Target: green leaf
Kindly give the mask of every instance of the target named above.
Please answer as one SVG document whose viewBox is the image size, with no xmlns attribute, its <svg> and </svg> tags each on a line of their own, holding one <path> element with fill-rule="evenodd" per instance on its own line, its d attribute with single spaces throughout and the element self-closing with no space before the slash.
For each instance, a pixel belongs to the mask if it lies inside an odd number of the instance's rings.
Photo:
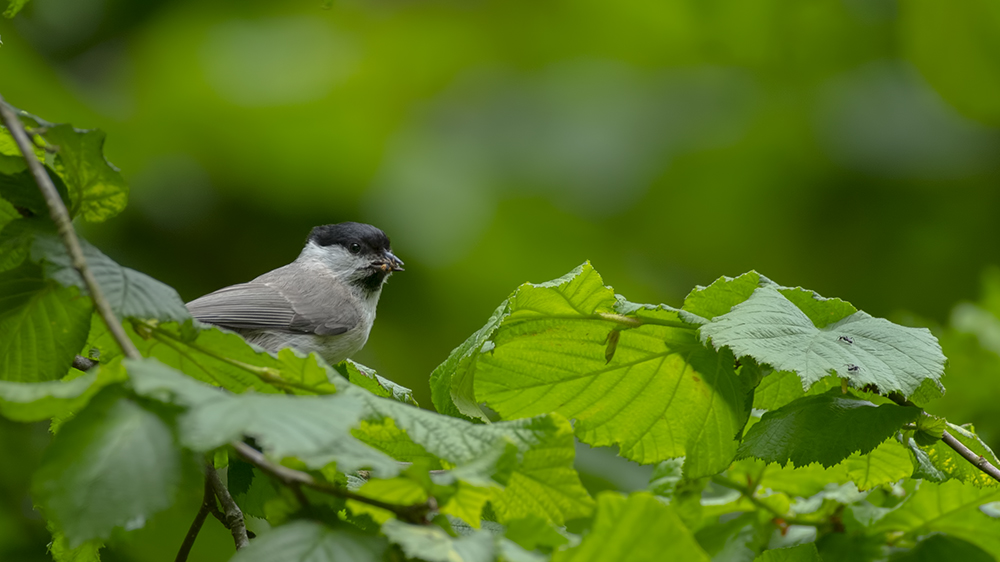
<svg viewBox="0 0 1000 562">
<path fill-rule="evenodd" d="M 811 543 L 807 543 L 792 547 L 767 550 L 753 560 L 755 562 L 820 562 L 821 560 L 815 544 Z"/>
<path fill-rule="evenodd" d="M 735 278 L 721 277 L 707 287 L 698 286 L 689 293 L 685 298 L 682 310 L 698 316 L 707 321 L 727 313 L 736 305 L 748 299 L 752 294 L 762 283 L 769 284 L 769 280 L 762 278 L 756 271 L 752 271 Z"/>
<path fill-rule="evenodd" d="M 105 160 L 103 153 L 105 133 L 99 130 L 86 130 L 76 129 L 69 125 L 61 124 L 47 128 L 43 135 L 46 141 L 59 148 L 55 158 L 55 170 L 64 180 L 69 192 L 71 203 L 70 210 L 72 216 L 80 215 L 86 220 L 92 222 L 101 222 L 119 213 L 126 205 L 128 197 L 128 187 L 118 170 Z"/>
<path fill-rule="evenodd" d="M 935 440 L 929 445 L 919 445 L 913 437 L 906 442 L 914 458 L 914 477 L 922 477 L 938 482 L 950 479 L 954 479 L 980 487 L 996 487 L 998 483 L 967 460 L 941 440 Z M 997 458 L 991 449 L 976 435 L 972 429 L 947 423 L 947 429 L 951 435 L 975 453 L 996 466 L 1000 465 Z"/>
<path fill-rule="evenodd" d="M 907 501 L 881 519 L 872 529 L 872 533 L 885 532 L 901 532 L 913 538 L 939 532 L 969 542 L 987 551 L 994 557 L 1000 556 L 1000 522 L 981 512 L 979 506 L 1000 499 L 1000 492 L 995 489 L 979 488 L 956 481 L 951 481 L 939 484 L 923 481 Z"/>
<path fill-rule="evenodd" d="M 598 506 L 592 530 L 577 546 L 557 552 L 552 557 L 552 562 L 571 562 L 625 560 L 632 562 L 672 560 L 697 561 L 709 561 L 708 557 L 672 509 L 648 493 L 636 493 L 626 497 L 614 492 L 606 492 L 598 495 Z"/>
<path fill-rule="evenodd" d="M 180 452 L 175 446 L 170 428 L 155 414 L 109 389 L 96 396 L 87 407 L 64 425 L 53 441 L 34 477 L 33 495 L 44 511 L 65 533 L 70 549 L 86 541 L 107 538 L 115 527 L 140 528 L 151 515 L 171 505 L 180 477 Z"/>
<path fill-rule="evenodd" d="M 477 331 L 451 353 L 444 363 L 437 367 L 430 376 L 430 384 L 432 392 L 432 401 L 438 412 L 447 415 L 486 422 L 490 421 L 475 399 L 474 376 L 477 361 L 484 346 L 509 312 L 508 301 L 504 301 L 494 312 L 484 327 Z"/>
<path fill-rule="evenodd" d="M 536 516 L 529 516 L 508 522 L 504 533 L 505 537 L 516 543 L 523 548 L 530 551 L 540 547 L 557 548 L 569 543 L 568 538 L 543 518 Z"/>
<path fill-rule="evenodd" d="M 337 367 L 338 371 L 353 384 L 381 397 L 389 398 L 416 406 L 418 405 L 413 396 L 412 390 L 397 384 L 379 375 L 372 369 L 348 359 Z"/>
<path fill-rule="evenodd" d="M 40 268 L 32 264 L 24 264 L 16 269 L 0 273 L 0 380 L 30 382 L 54 380 L 63 377 L 68 371 L 74 357 L 86 340 L 90 325 L 91 301 L 74 287 L 63 288 L 43 278 Z"/>
<path fill-rule="evenodd" d="M 49 217 L 50 213 L 44 197 L 30 170 L 25 168 L 18 172 L 10 174 L 0 173 L 0 196 L 14 206 L 26 209 L 35 215 L 41 217 Z M 57 191 L 65 203 L 68 199 L 67 187 L 59 176 L 46 166 L 45 168 Z"/>
<path fill-rule="evenodd" d="M 48 547 L 54 562 L 100 562 L 100 550 L 104 545 L 102 541 L 95 540 L 85 542 L 74 548 L 71 548 L 65 534 L 50 521 L 46 524 L 53 538 Z"/>
<path fill-rule="evenodd" d="M 126 331 L 142 355 L 154 358 L 196 379 L 239 393 L 252 389 L 259 392 L 274 393 L 284 390 L 298 394 L 333 394 L 339 385 L 348 385 L 342 377 L 314 354 L 308 356 L 290 348 L 283 349 L 276 354 L 267 352 L 248 343 L 238 334 L 212 326 L 200 325 L 196 328 L 190 324 L 134 322 L 126 325 Z M 105 346 L 114 344 L 105 339 Z M 262 377 L 268 378 L 272 383 L 265 382 Z"/>
<path fill-rule="evenodd" d="M 703 527 L 695 533 L 695 537 L 699 544 L 713 560 L 740 561 L 747 561 L 752 560 L 756 553 L 765 546 L 772 529 L 771 524 L 766 527 L 759 524 L 759 516 L 755 513 L 747 513 L 726 521 Z"/>
<path fill-rule="evenodd" d="M 190 315 L 174 289 L 142 273 L 119 265 L 84 240 L 80 240 L 85 259 L 104 295 L 119 318 L 157 319 L 163 321 L 183 321 L 189 319 Z M 31 259 L 42 264 L 45 275 L 65 286 L 75 286 L 86 291 L 85 283 L 72 265 L 72 261 L 59 237 L 53 232 L 36 231 L 34 235 L 34 241 L 31 251 Z"/>
<path fill-rule="evenodd" d="M 20 218 L 21 216 L 11 203 L 3 199 L 0 199 L 0 231 L 9 223 Z"/>
<path fill-rule="evenodd" d="M 945 358 L 935 337 L 926 328 L 908 328 L 859 312 L 819 329 L 806 313 L 777 289 L 769 286 L 757 289 L 750 298 L 728 313 L 699 328 L 703 341 L 710 341 L 716 348 L 729 347 L 738 357 L 751 356 L 761 363 L 771 365 L 776 371 L 795 371 L 802 380 L 804 390 L 831 373 L 847 379 L 856 389 L 872 384 L 882 393 L 899 392 L 906 396 L 913 395 L 925 380 L 931 380 L 940 387 L 939 380 L 943 373 Z M 812 316 L 821 314 L 818 308 L 842 309 L 842 305 L 834 301 L 816 302 Z"/>
<path fill-rule="evenodd" d="M 573 468 L 574 450 L 573 427 L 558 414 L 483 425 L 441 415 L 365 394 L 365 398 L 373 414 L 390 419 L 413 441 L 435 456 L 459 467 L 496 453 L 500 444 L 512 443 L 517 449 L 514 467 L 500 467 L 502 489 L 491 490 L 491 502 L 501 523 L 530 515 L 540 515 L 561 526 L 566 520 L 590 515 L 594 503 L 582 485 L 577 473 Z M 469 483 L 480 484 L 477 476 Z M 505 453 L 497 461 L 508 458 Z"/>
<path fill-rule="evenodd" d="M 861 490 L 867 490 L 911 476 L 912 472 L 912 465 L 908 462 L 910 458 L 907 449 L 893 437 L 882 443 L 868 454 L 854 453 L 841 463 L 847 471 L 847 475 L 857 486 Z"/>
<path fill-rule="evenodd" d="M 919 408 L 885 404 L 878 406 L 870 402 L 842 396 L 838 389 L 822 395 L 800 398 L 778 409 L 765 413 L 759 422 L 749 429 L 738 451 L 738 458 L 756 457 L 767 462 L 786 463 L 790 461 L 797 467 L 817 461 L 824 466 L 832 466 L 856 451 L 866 454 L 898 430 L 903 424 L 914 421 L 920 414 Z"/>
<path fill-rule="evenodd" d="M 357 393 L 341 393 L 325 396 L 297 396 L 249 393 L 238 395 L 219 392 L 154 361 L 125 360 L 125 364 L 136 392 L 141 395 L 186 406 L 189 410 L 179 418 L 180 439 L 185 446 L 199 452 L 206 452 L 249 435 L 269 454 L 278 460 L 295 456 L 311 468 L 321 468 L 333 461 L 343 473 L 370 468 L 376 476 L 383 478 L 395 476 L 401 469 L 393 459 L 356 439 L 351 432 L 366 413 L 366 406 Z"/>
<path fill-rule="evenodd" d="M 974 544 L 964 540 L 948 535 L 934 534 L 921 541 L 910 551 L 892 558 L 892 562 L 937 562 L 945 560 L 960 560 L 964 562 L 995 562 L 996 558 Z"/>
<path fill-rule="evenodd" d="M 350 385 L 329 396 L 294 396 L 250 393 L 235 395 L 220 392 L 153 361 L 125 361 L 134 389 L 141 395 L 187 407 L 179 422 L 181 438 L 185 445 L 197 451 L 208 451 L 245 435 L 252 436 L 268 455 L 278 459 L 295 456 L 311 468 L 321 468 L 334 461 L 339 471 L 346 472 L 367 468 L 378 478 L 392 478 L 402 469 L 394 459 L 363 442 L 371 437 L 370 430 L 383 428 L 386 418 L 393 420 L 392 438 L 378 432 L 376 442 L 392 439 L 411 441 L 408 451 L 418 447 L 458 468 L 489 455 L 508 443 L 515 445 L 514 466 L 502 469 L 504 488 L 491 491 L 491 502 L 501 519 L 538 513 L 562 525 L 563 520 L 589 515 L 593 503 L 573 469 L 574 447 L 572 426 L 560 416 L 546 416 L 487 425 L 477 425 L 376 396 Z M 466 476 L 475 486 L 480 476 Z"/>
<path fill-rule="evenodd" d="M 28 0 L 9 0 L 8 6 L 3 15 L 8 19 L 12 18 L 27 4 Z"/>
<path fill-rule="evenodd" d="M 391 542 L 400 546 L 407 557 L 432 562 L 491 562 L 496 559 L 496 546 L 494 537 L 489 531 L 477 531 L 456 538 L 451 536 L 440 527 L 433 525 L 411 525 L 395 519 L 391 519 L 382 525 L 382 531 Z"/>
<path fill-rule="evenodd" d="M 366 535 L 348 528 L 331 528 L 314 521 L 298 520 L 276 528 L 251 541 L 250 545 L 238 551 L 230 562 L 338 562 L 342 561 L 361 562 L 381 562 L 387 545 L 384 538 Z"/>
<path fill-rule="evenodd" d="M 118 366 L 101 365 L 101 367 L 73 380 L 30 383 L 0 381 L 0 414 L 9 419 L 21 422 L 34 422 L 56 417 L 65 417 L 77 411 L 87 404 L 94 395 L 107 385 L 124 380 L 124 371 Z"/>
<path fill-rule="evenodd" d="M 509 299 L 509 313 L 492 335 L 493 346 L 478 355 L 475 377 L 476 399 L 487 403 L 506 420 L 554 412 L 576 420 L 577 438 L 593 446 L 620 445 L 620 455 L 644 464 L 686 455 L 685 472 L 690 477 L 713 474 L 727 467 L 736 450 L 736 440 L 749 414 L 750 402 L 747 381 L 735 376 L 733 356 L 726 351 L 718 353 L 700 344 L 693 328 L 684 323 L 676 310 L 665 307 L 631 307 L 632 317 L 615 315 L 619 301 L 588 262 L 561 279 L 539 285 L 525 284 Z M 622 330 L 613 359 L 606 359 L 608 336 L 613 330 Z"/>
<path fill-rule="evenodd" d="M 841 388 L 840 379 L 834 376 L 828 376 L 813 384 L 807 392 L 803 390 L 801 381 L 796 373 L 789 371 L 771 372 L 764 377 L 754 392 L 754 408 L 773 410 L 786 405 L 796 399 L 805 396 L 818 395 L 835 388 Z"/>
<path fill-rule="evenodd" d="M 36 218 L 31 219 L 17 218 L 7 223 L 0 232 L 0 272 L 11 270 L 21 265 L 29 255 L 33 237 L 31 233 L 34 230 L 26 225 L 33 225 L 43 220 Z M 5 201 L 0 200 L 0 206 L 11 205 Z"/>
<path fill-rule="evenodd" d="M 945 419 L 940 417 L 928 415 L 919 417 L 917 421 L 918 437 L 919 439 L 919 434 L 923 434 L 927 438 L 931 440 L 941 439 L 945 430 L 947 427 L 947 423 Z"/>
</svg>

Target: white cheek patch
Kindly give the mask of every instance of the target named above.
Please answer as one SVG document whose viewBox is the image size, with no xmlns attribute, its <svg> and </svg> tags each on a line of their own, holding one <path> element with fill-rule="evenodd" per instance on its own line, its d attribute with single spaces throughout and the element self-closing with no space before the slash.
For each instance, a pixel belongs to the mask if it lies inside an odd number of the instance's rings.
<svg viewBox="0 0 1000 562">
<path fill-rule="evenodd" d="M 361 256 L 352 254 L 340 245 L 321 246 L 313 241 L 309 241 L 304 248 L 300 257 L 311 263 L 323 266 L 336 276 L 341 277 L 350 277 L 359 269 L 368 266 L 368 260 Z"/>
</svg>

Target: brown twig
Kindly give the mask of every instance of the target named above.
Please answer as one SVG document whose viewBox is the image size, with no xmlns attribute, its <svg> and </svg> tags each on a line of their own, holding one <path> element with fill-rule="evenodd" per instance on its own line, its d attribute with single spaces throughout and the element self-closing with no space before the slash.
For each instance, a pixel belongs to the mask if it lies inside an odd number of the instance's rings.
<svg viewBox="0 0 1000 562">
<path fill-rule="evenodd" d="M 243 513 L 236 504 L 214 467 L 208 465 L 206 469 L 206 478 L 222 506 L 223 523 L 230 531 L 234 540 L 236 550 L 240 550 L 249 544 Z"/>
<path fill-rule="evenodd" d="M 999 469 L 982 456 L 975 453 L 959 441 L 945 429 L 942 435 L 942 441 L 981 471 L 1000 483 L 1000 469 Z"/>
<path fill-rule="evenodd" d="M 246 460 L 290 487 L 305 486 L 315 490 L 335 496 L 363 503 L 386 510 L 396 515 L 399 519 L 413 523 L 425 523 L 430 512 L 436 509 L 436 503 L 432 497 L 423 503 L 408 505 L 396 505 L 369 498 L 346 489 L 315 480 L 311 475 L 273 462 L 267 459 L 264 454 L 243 442 L 232 442 L 231 446 Z"/>
<path fill-rule="evenodd" d="M 946 430 L 943 430 L 941 439 L 947 445 L 955 451 L 966 460 L 982 472 L 1000 483 L 1000 470 L 983 456 L 977 454 L 962 443 Z M 903 406 L 909 406 L 918 407 L 912 402 L 907 400 L 897 393 L 892 393 L 887 397 L 896 403 Z M 922 415 L 928 415 L 927 413 L 922 411 Z"/>
<path fill-rule="evenodd" d="M 32 143 L 16 114 L 0 95 L 0 116 L 3 122 L 14 138 L 46 202 L 50 215 L 69 254 L 73 266 L 80 274 L 99 314 L 125 355 L 131 359 L 140 359 L 141 355 L 126 334 L 111 308 L 86 262 L 79 240 L 76 235 L 67 209 L 41 162 L 37 159 L 32 147 Z"/>
<path fill-rule="evenodd" d="M 175 558 L 175 562 L 186 562 L 191 549 L 208 515 L 214 511 L 218 511 L 216 504 L 216 497 L 211 483 L 206 476 L 204 487 L 204 492 L 202 504 L 181 545 Z"/>
</svg>

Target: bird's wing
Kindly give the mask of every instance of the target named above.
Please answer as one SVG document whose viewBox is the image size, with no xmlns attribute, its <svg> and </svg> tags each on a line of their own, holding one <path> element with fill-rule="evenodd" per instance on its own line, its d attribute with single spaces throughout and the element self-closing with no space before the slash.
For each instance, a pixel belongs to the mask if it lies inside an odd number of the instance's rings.
<svg viewBox="0 0 1000 562">
<path fill-rule="evenodd" d="M 296 312 L 286 297 L 279 291 L 265 284 L 251 282 L 226 287 L 190 302 L 186 305 L 192 316 L 202 322 L 229 328 L 244 329 L 275 329 L 285 331 L 300 331 L 291 329 L 296 316 Z"/>
<path fill-rule="evenodd" d="M 264 275 L 250 282 L 226 287 L 190 302 L 187 307 L 191 314 L 199 321 L 228 328 L 254 330 L 274 330 L 296 333 L 307 333 L 325 336 L 338 335 L 354 328 L 360 320 L 356 309 L 349 305 L 348 297 L 342 285 L 330 279 L 314 279 L 297 290 L 275 281 L 281 276 Z"/>
</svg>

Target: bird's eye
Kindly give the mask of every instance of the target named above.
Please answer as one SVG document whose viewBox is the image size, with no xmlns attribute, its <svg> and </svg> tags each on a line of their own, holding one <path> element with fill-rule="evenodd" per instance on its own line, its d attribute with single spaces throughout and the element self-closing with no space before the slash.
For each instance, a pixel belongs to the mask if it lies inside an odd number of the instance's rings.
<svg viewBox="0 0 1000 562">
<path fill-rule="evenodd" d="M 352 243 L 349 248 L 350 252 L 353 254 L 359 254 L 361 250 L 361 245 L 357 243 Z"/>
</svg>

